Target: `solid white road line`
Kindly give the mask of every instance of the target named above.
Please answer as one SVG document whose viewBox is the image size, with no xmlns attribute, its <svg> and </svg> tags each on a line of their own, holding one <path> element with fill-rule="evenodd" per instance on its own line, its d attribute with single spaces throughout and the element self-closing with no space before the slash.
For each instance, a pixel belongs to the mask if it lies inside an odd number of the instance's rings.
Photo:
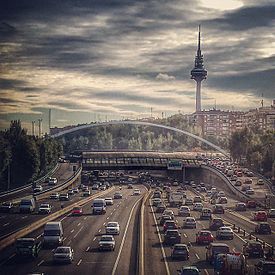
<svg viewBox="0 0 275 275">
<path fill-rule="evenodd" d="M 41 260 L 38 264 L 37 266 L 40 266 L 43 262 L 44 264 L 44 260 Z"/>
<path fill-rule="evenodd" d="M 88 246 L 86 250 L 87 253 L 90 249 L 90 246 Z"/>
<path fill-rule="evenodd" d="M 120 258 L 124 243 L 125 243 L 126 236 L 130 222 L 131 218 L 133 214 L 133 212 L 135 208 L 138 203 L 142 198 L 142 197 L 138 199 L 133 206 L 130 212 L 130 213 L 125 229 L 124 233 L 120 246 L 118 254 L 114 265 L 112 271 L 112 275 L 115 275 L 116 270 L 119 262 Z"/>
<path fill-rule="evenodd" d="M 81 260 L 83 259 L 80 259 L 77 264 L 78 267 L 81 263 L 83 261 Z"/>
<path fill-rule="evenodd" d="M 82 226 L 75 235 L 74 238 L 76 238 L 81 231 L 84 227 L 85 226 Z"/>
<path fill-rule="evenodd" d="M 93 241 L 97 240 L 96 239 L 96 237 L 94 237 Z"/>
<path fill-rule="evenodd" d="M 196 258 L 199 259 L 201 258 L 199 256 L 196 252 L 195 254 Z"/>
<path fill-rule="evenodd" d="M 160 244 L 163 257 L 163 258 L 165 265 L 167 275 L 170 275 L 169 265 L 168 264 L 166 255 L 164 249 L 162 242 L 162 241 L 159 229 L 155 215 L 152 205 L 151 207 L 151 211 L 153 215 L 154 221 L 156 226 L 157 232 L 159 239 Z"/>
</svg>

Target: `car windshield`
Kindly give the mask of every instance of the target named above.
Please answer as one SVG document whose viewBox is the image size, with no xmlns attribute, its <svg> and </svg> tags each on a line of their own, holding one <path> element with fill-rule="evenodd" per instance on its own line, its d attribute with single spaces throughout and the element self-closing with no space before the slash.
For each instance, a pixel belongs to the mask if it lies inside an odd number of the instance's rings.
<svg viewBox="0 0 275 275">
<path fill-rule="evenodd" d="M 113 237 L 111 236 L 102 236 L 100 240 L 101 241 L 113 241 Z"/>
<path fill-rule="evenodd" d="M 170 231 L 168 230 L 166 234 L 170 236 L 178 236 L 178 231 Z"/>
<path fill-rule="evenodd" d="M 27 205 L 25 206 L 31 205 L 31 201 L 21 201 L 21 205 Z"/>
<path fill-rule="evenodd" d="M 53 229 L 49 229 L 44 231 L 44 236 L 59 236 L 60 234 L 60 230 Z"/>
<path fill-rule="evenodd" d="M 82 209 L 79 207 L 74 207 L 73 211 L 80 211 Z"/>
<path fill-rule="evenodd" d="M 200 235 L 203 236 L 209 236 L 211 234 L 208 232 L 200 232 Z"/>
<path fill-rule="evenodd" d="M 199 273 L 195 270 L 183 270 L 181 274 L 182 275 L 198 275 Z"/>
<path fill-rule="evenodd" d="M 55 253 L 70 253 L 70 248 L 66 247 L 58 247 L 55 251 Z"/>
<path fill-rule="evenodd" d="M 260 227 L 263 228 L 270 228 L 270 225 L 268 224 L 261 224 Z"/>
<path fill-rule="evenodd" d="M 229 251 L 229 247 L 225 246 L 217 246 L 213 247 L 214 254 L 215 252 L 216 254 L 219 253 L 228 253 Z"/>
<path fill-rule="evenodd" d="M 93 206 L 96 207 L 102 207 L 103 205 L 103 203 L 101 202 L 97 202 L 93 203 Z"/>
<path fill-rule="evenodd" d="M 108 223 L 107 226 L 110 227 L 117 227 L 119 225 L 117 223 L 111 222 L 112 223 Z"/>
<path fill-rule="evenodd" d="M 182 251 L 187 250 L 186 246 L 175 246 L 174 249 L 177 250 L 184 250 Z"/>
<path fill-rule="evenodd" d="M 34 242 L 35 241 L 29 240 L 17 240 L 16 245 L 18 247 L 20 247 L 33 246 Z"/>
</svg>

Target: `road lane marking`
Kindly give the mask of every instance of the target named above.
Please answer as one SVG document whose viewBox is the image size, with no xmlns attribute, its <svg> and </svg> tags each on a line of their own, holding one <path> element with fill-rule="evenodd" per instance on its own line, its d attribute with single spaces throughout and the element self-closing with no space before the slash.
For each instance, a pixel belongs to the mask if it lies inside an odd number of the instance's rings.
<svg viewBox="0 0 275 275">
<path fill-rule="evenodd" d="M 112 273 L 110 274 L 115 275 L 116 271 L 120 258 L 124 243 L 125 243 L 126 236 L 128 229 L 132 216 L 134 210 L 136 206 L 143 197 L 140 197 L 135 203 L 132 208 L 130 212 L 130 214 L 125 228 L 123 237 L 122 238 L 118 253 L 115 263 L 113 267 L 112 272 Z"/>
<path fill-rule="evenodd" d="M 84 217 L 84 220 L 88 219 L 86 218 L 88 217 Z"/>
<path fill-rule="evenodd" d="M 85 226 L 82 226 L 75 235 L 74 238 L 76 238 L 81 231 L 84 227 Z"/>
<path fill-rule="evenodd" d="M 2 226 L 5 227 L 9 225 L 11 223 L 7 223 Z"/>
<path fill-rule="evenodd" d="M 97 240 L 96 239 L 96 237 L 94 237 L 93 241 Z"/>
<path fill-rule="evenodd" d="M 38 264 L 37 266 L 40 266 L 43 262 L 44 264 L 44 260 L 41 260 Z"/>
<path fill-rule="evenodd" d="M 164 249 L 162 242 L 162 241 L 159 229 L 155 215 L 152 205 L 151 206 L 151 211 L 153 215 L 154 221 L 156 226 L 157 232 L 159 239 L 160 244 L 163 258 L 165 265 L 167 275 L 170 275 L 169 265 L 168 264 L 166 255 Z"/>
<path fill-rule="evenodd" d="M 111 217 L 107 217 L 107 221 L 109 218 Z"/>
<path fill-rule="evenodd" d="M 81 260 L 83 259 L 80 259 L 77 264 L 78 267 L 81 263 L 83 261 Z"/>
<path fill-rule="evenodd" d="M 105 226 L 106 222 L 105 223 L 104 221 L 103 226 Z"/>
<path fill-rule="evenodd" d="M 184 232 L 183 235 L 186 239 L 187 237 L 187 236 Z"/>
<path fill-rule="evenodd" d="M 196 252 L 195 254 L 196 258 L 199 259 L 201 258 L 199 256 Z"/>
<path fill-rule="evenodd" d="M 98 232 L 101 232 L 101 229 L 99 229 Z"/>
<path fill-rule="evenodd" d="M 204 270 L 205 274 L 208 275 L 209 275 L 209 273 L 205 268 Z"/>
<path fill-rule="evenodd" d="M 86 250 L 87 253 L 90 249 L 90 246 L 88 246 Z"/>
<path fill-rule="evenodd" d="M 69 232 L 73 233 L 75 230 L 73 229 Z"/>
<path fill-rule="evenodd" d="M 81 224 L 82 223 L 78 223 L 77 226 L 80 226 Z"/>
</svg>

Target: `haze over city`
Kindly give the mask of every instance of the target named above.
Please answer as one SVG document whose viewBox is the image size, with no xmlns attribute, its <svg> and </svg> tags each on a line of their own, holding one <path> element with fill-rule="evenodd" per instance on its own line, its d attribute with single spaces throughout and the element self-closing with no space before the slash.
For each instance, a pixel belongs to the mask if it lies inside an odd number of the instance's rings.
<svg viewBox="0 0 275 275">
<path fill-rule="evenodd" d="M 0 129 L 7 128 L 11 119 L 21 119 L 23 126 L 30 129 L 31 121 L 42 118 L 46 122 L 48 118 L 48 110 L 52 108 L 52 126 L 59 126 L 89 122 L 93 120 L 136 118 L 150 116 L 152 107 L 154 116 L 161 116 L 163 111 L 167 116 L 178 112 L 191 113 L 195 111 L 195 82 L 190 79 L 190 71 L 193 67 L 197 47 L 198 25 L 201 24 L 202 32 L 201 47 L 208 76 L 202 85 L 202 109 L 209 109 L 215 107 L 226 110 L 246 110 L 260 106 L 262 98 L 265 105 L 270 105 L 275 93 L 274 91 L 275 1 L 232 0 L 214 1 L 175 1 L 42 1 L 24 0 L 22 1 L 2 1 L 0 16 L 1 78 L 0 85 Z"/>
</svg>

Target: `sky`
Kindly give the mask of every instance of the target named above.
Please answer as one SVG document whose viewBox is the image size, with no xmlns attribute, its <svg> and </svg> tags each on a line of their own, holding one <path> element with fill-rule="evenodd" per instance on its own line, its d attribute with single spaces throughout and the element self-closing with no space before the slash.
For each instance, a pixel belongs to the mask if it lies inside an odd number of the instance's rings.
<svg viewBox="0 0 275 275">
<path fill-rule="evenodd" d="M 1 0 L 0 8 L 0 129 L 7 128 L 11 120 L 20 119 L 24 127 L 30 129 L 31 121 L 43 120 L 43 132 L 48 131 L 48 109 L 52 110 L 52 127 L 117 119 L 138 119 L 152 115 L 156 117 L 167 116 L 180 112 L 186 114 L 193 113 L 195 109 L 195 81 L 190 79 L 190 71 L 193 67 L 197 47 L 198 25 L 201 24 L 202 38 L 201 46 L 208 77 L 202 84 L 202 109 L 215 108 L 225 110 L 246 110 L 259 107 L 263 96 L 265 105 L 270 105 L 275 96 L 275 0 L 146 0 L 142 1 L 126 0 L 68 0 L 64 1 L 52 0 Z"/>
</svg>

